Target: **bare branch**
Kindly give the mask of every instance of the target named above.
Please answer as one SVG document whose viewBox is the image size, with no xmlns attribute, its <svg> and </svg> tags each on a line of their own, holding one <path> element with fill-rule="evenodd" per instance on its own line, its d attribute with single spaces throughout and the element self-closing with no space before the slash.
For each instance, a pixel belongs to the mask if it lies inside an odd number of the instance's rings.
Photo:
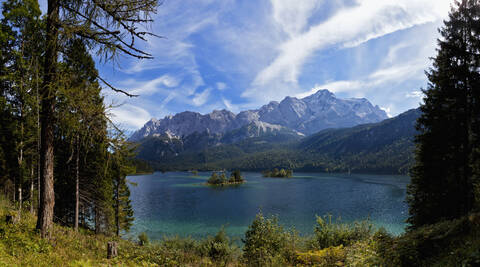
<svg viewBox="0 0 480 267">
<path fill-rule="evenodd" d="M 137 95 L 131 94 L 123 90 L 116 88 L 107 82 L 102 78 L 99 76 L 96 77 L 111 89 L 116 92 L 122 93 L 129 97 L 137 97 L 140 95 Z"/>
</svg>

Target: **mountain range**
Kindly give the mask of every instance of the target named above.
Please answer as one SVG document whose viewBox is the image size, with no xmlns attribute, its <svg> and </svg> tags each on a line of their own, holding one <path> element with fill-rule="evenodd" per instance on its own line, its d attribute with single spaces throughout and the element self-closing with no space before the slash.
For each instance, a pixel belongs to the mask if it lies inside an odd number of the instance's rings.
<svg viewBox="0 0 480 267">
<path fill-rule="evenodd" d="M 204 133 L 211 135 L 228 135 L 237 141 L 247 138 L 256 137 L 265 134 L 288 133 L 299 137 L 312 134 L 327 128 L 340 128 L 354 126 L 360 124 L 377 122 L 388 118 L 386 113 L 377 106 L 373 106 L 367 99 L 363 98 L 340 99 L 328 90 L 319 90 L 314 94 L 304 98 L 287 97 L 280 102 L 273 101 L 255 110 L 248 110 L 235 114 L 227 110 L 215 110 L 208 114 L 203 115 L 197 112 L 185 111 L 172 116 L 167 116 L 162 119 L 152 119 L 130 137 L 129 141 L 138 142 L 147 137 L 160 136 L 182 140 L 193 134 Z M 236 131 L 235 135 L 232 131 Z"/>
<path fill-rule="evenodd" d="M 280 102 L 272 102 L 256 110 L 243 111 L 237 114 L 224 110 L 204 115 L 193 112 L 183 112 L 173 116 L 168 116 L 161 120 L 152 119 L 141 129 L 134 133 L 130 139 L 139 144 L 137 158 L 146 161 L 157 170 L 169 171 L 178 170 L 205 170 L 222 169 L 263 170 L 273 168 L 290 168 L 302 171 L 352 172 L 406 174 L 413 161 L 415 123 L 420 114 L 418 109 L 410 110 L 387 120 L 385 112 L 365 99 L 339 99 L 327 90 L 321 90 L 313 95 L 300 99 L 289 97 Z"/>
</svg>

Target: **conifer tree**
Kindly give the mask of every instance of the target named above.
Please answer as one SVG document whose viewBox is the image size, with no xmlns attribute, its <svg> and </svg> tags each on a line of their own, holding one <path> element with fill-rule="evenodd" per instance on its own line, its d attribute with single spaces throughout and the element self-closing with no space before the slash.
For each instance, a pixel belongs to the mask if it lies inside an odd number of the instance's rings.
<svg viewBox="0 0 480 267">
<path fill-rule="evenodd" d="M 133 219 L 133 209 L 131 205 L 130 195 L 130 191 L 128 187 L 126 175 L 134 172 L 134 167 L 133 163 L 134 155 L 133 147 L 121 136 L 115 140 L 114 151 L 112 155 L 112 172 L 111 172 L 113 180 L 113 205 L 115 212 L 115 232 L 118 237 L 121 230 L 127 231 L 130 229 Z"/>
<path fill-rule="evenodd" d="M 408 221 L 414 228 L 427 224 L 435 223 L 443 219 L 450 219 L 459 217 L 468 213 L 473 209 L 475 200 L 474 184 L 478 184 L 478 177 L 480 169 L 478 164 L 480 144 L 478 137 L 479 132 L 480 105 L 480 0 L 464 0 L 456 3 L 456 7 L 450 12 L 449 17 L 440 30 L 441 37 L 438 41 L 437 55 L 433 60 L 433 66 L 427 73 L 429 83 L 425 93 L 424 102 L 421 106 L 422 115 L 417 122 L 417 129 L 420 133 L 416 138 L 416 164 L 411 171 L 412 180 L 408 190 L 408 199 L 410 216 Z"/>
</svg>

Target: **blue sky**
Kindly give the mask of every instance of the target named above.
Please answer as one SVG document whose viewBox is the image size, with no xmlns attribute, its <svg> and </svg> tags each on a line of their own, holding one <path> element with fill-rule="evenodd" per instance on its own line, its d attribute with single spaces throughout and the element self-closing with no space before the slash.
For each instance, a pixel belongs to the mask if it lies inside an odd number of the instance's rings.
<svg viewBox="0 0 480 267">
<path fill-rule="evenodd" d="M 189 110 L 207 113 L 215 109 L 228 109 L 234 112 L 255 108 L 274 100 L 278 101 L 287 96 L 303 97 L 323 88 L 328 89 L 341 98 L 364 97 L 386 110 L 389 115 L 394 116 L 408 109 L 417 107 L 421 101 L 420 89 L 426 85 L 425 71 L 431 64 L 429 57 L 435 56 L 437 29 L 447 17 L 452 0 L 262 0 L 257 1 L 237 0 L 165 0 L 154 17 L 155 22 L 148 29 L 167 38 L 152 38 L 140 46 L 155 56 L 152 60 L 138 60 L 126 57 L 119 57 L 115 65 L 108 63 L 98 65 L 101 75 L 116 86 L 141 96 L 131 99 L 104 89 L 106 102 L 121 105 L 111 111 L 113 119 L 128 131 L 139 128 L 152 117 L 159 118 L 182 111 Z M 41 7 L 45 9 L 45 1 L 41 1 Z"/>
</svg>

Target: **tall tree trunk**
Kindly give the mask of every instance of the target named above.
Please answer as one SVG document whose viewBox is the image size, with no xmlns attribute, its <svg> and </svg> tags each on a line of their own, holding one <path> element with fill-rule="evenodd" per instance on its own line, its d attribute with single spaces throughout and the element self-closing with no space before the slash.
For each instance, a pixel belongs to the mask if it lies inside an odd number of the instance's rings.
<svg viewBox="0 0 480 267">
<path fill-rule="evenodd" d="M 33 216 L 34 210 L 34 206 L 33 202 L 34 198 L 34 167 L 33 163 L 31 167 L 30 188 L 30 212 Z"/>
<path fill-rule="evenodd" d="M 41 104 L 42 109 L 41 124 L 41 189 L 41 196 L 39 208 L 37 224 L 36 228 L 40 230 L 42 238 L 46 238 L 50 237 L 51 230 L 53 222 L 53 215 L 55 198 L 54 191 L 54 118 L 56 88 L 56 78 L 57 50 L 58 29 L 59 9 L 58 0 L 48 0 L 47 22 L 46 31 L 46 48 L 44 66 L 44 77 L 42 89 Z"/>
<path fill-rule="evenodd" d="M 41 193 L 40 186 L 41 188 L 41 162 L 40 158 L 41 142 L 41 138 L 40 117 L 40 105 L 39 92 L 39 88 L 38 81 L 39 83 L 38 70 L 38 59 L 37 57 L 36 66 L 36 94 L 37 116 L 37 203 L 38 207 L 40 205 Z"/>
<path fill-rule="evenodd" d="M 19 192 L 19 219 L 21 218 L 22 206 L 23 202 L 22 204 L 23 197 L 22 199 L 22 187 L 20 186 L 18 190 Z"/>
<path fill-rule="evenodd" d="M 20 194 L 23 181 L 23 144 L 24 132 L 23 113 L 23 104 L 21 104 L 20 116 L 21 124 L 21 136 L 19 154 L 18 160 L 19 168 L 19 177 L 18 182 L 19 194 Z M 19 201 L 21 201 L 21 196 L 19 195 Z"/>
<path fill-rule="evenodd" d="M 115 199 L 116 203 L 115 217 L 116 223 L 116 233 L 117 237 L 119 236 L 120 226 L 120 213 L 120 209 L 119 204 L 120 206 L 119 199 L 119 184 L 120 184 L 117 180 L 115 196 L 116 200 Z"/>
<path fill-rule="evenodd" d="M 75 202 L 75 223 L 74 225 L 75 231 L 78 231 L 79 217 L 79 153 L 80 155 L 79 146 L 79 136 L 77 133 L 76 142 L 76 175 Z"/>
</svg>

